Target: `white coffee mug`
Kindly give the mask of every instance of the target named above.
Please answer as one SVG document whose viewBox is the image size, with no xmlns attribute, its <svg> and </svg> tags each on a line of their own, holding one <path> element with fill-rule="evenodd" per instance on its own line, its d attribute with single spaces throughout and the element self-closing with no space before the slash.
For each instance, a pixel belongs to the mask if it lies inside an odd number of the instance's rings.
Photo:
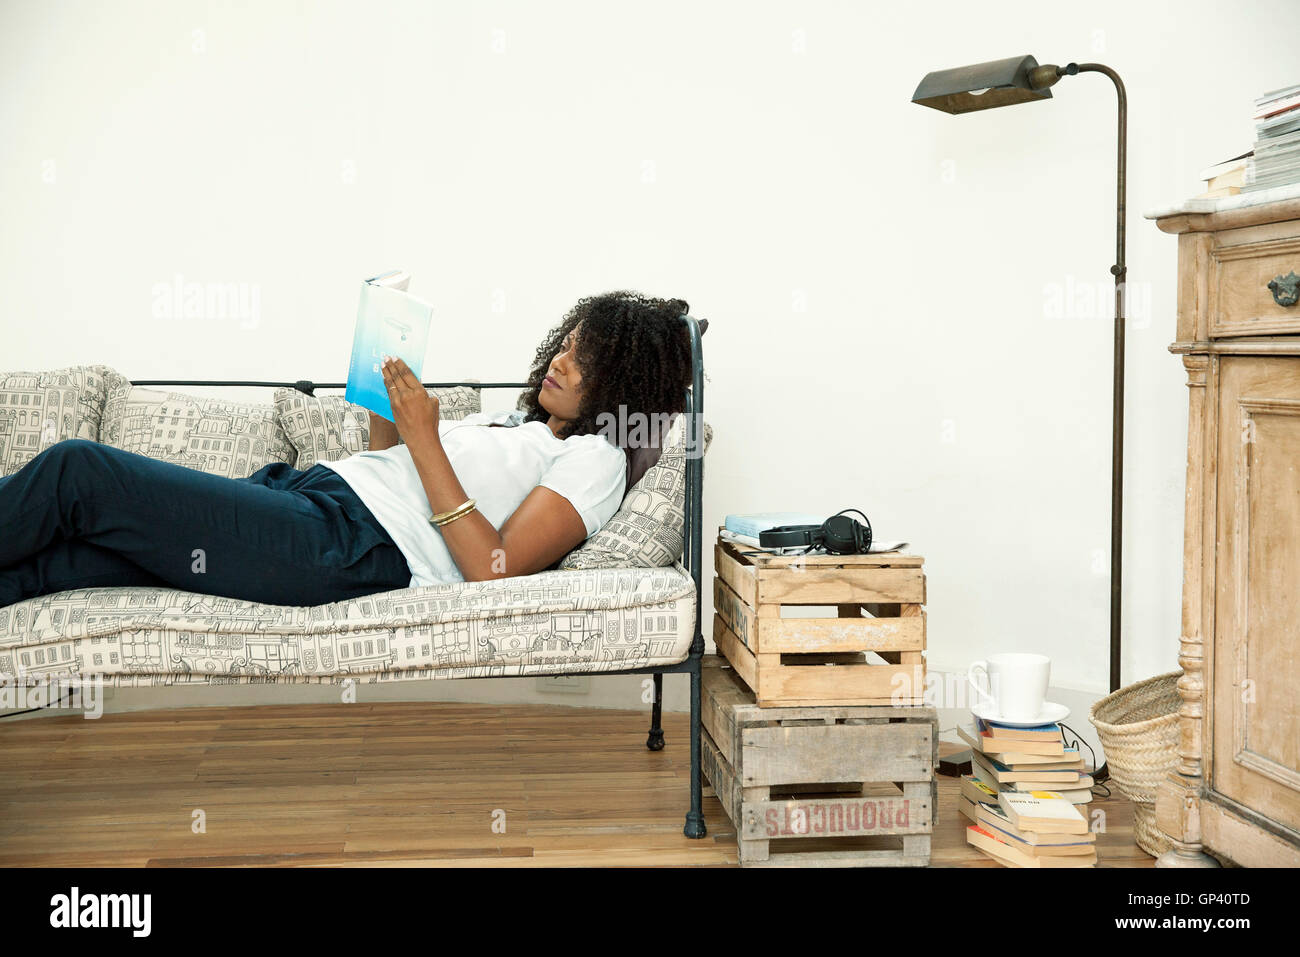
<svg viewBox="0 0 1300 957">
<path fill-rule="evenodd" d="M 1013 721 L 1034 721 L 1041 714 L 1050 679 L 1050 657 L 1029 653 L 1003 653 L 991 656 L 987 661 L 976 661 L 969 666 L 968 679 L 972 687 L 999 717 Z M 976 679 L 977 672 L 983 672 L 986 687 L 982 687 Z"/>
</svg>

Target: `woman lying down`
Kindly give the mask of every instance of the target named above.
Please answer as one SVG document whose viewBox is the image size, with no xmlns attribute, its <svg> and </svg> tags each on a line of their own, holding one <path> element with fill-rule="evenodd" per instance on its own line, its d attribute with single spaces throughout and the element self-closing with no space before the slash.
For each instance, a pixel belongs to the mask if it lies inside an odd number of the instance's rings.
<svg viewBox="0 0 1300 957">
<path fill-rule="evenodd" d="M 370 450 L 303 470 L 274 462 L 245 478 L 221 477 L 83 439 L 58 441 L 0 482 L 0 607 L 42 594 L 96 586 L 150 585 L 276 604 L 310 606 L 410 586 L 527 575 L 552 567 L 612 518 L 625 493 L 629 457 L 608 424 L 682 411 L 691 371 L 684 302 L 619 292 L 581 299 L 538 347 L 519 410 L 474 414 L 460 421 L 440 421 L 438 404 L 401 359 L 385 360 L 382 368 L 395 422 L 371 414 Z"/>
</svg>

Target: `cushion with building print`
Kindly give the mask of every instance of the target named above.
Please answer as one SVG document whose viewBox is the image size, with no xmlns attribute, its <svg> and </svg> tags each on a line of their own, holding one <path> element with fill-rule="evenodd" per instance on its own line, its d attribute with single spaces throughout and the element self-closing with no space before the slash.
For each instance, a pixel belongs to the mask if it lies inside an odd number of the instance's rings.
<svg viewBox="0 0 1300 957">
<path fill-rule="evenodd" d="M 633 567 L 661 567 L 673 564 L 682 557 L 684 545 L 687 447 L 686 415 L 676 414 L 664 434 L 662 450 L 657 459 L 624 495 L 620 508 L 608 522 L 576 549 L 564 556 L 557 565 L 561 569 L 587 569 Z M 712 428 L 701 419 L 702 457 L 712 441 Z"/>
<path fill-rule="evenodd" d="M 218 399 L 136 386 L 120 375 L 109 386 L 99 441 L 112 446 L 208 473 L 234 478 L 246 477 L 271 462 L 296 463 L 296 450 L 281 427 L 275 404 Z"/>
<path fill-rule="evenodd" d="M 81 365 L 45 371 L 0 373 L 0 475 L 12 474 L 50 445 L 69 438 L 99 440 L 108 380 L 116 372 L 106 365 Z"/>
</svg>

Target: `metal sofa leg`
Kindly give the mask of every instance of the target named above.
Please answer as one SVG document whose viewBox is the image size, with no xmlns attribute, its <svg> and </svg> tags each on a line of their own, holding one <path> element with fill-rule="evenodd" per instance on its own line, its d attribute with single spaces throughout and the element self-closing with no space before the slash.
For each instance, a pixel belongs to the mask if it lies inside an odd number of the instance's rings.
<svg viewBox="0 0 1300 957">
<path fill-rule="evenodd" d="M 690 679 L 691 718 L 690 722 L 691 774 L 690 784 L 691 806 L 686 816 L 684 835 L 689 838 L 698 839 L 704 838 L 707 832 L 702 811 L 701 721 L 701 668 L 702 648 L 697 652 L 693 647 L 690 657 L 691 664 Z"/>
<path fill-rule="evenodd" d="M 652 711 L 652 721 L 646 746 L 649 750 L 656 751 L 662 750 L 665 745 L 664 736 L 661 724 L 662 698 L 663 677 L 662 673 L 657 672 L 653 674 L 654 696 Z"/>
</svg>

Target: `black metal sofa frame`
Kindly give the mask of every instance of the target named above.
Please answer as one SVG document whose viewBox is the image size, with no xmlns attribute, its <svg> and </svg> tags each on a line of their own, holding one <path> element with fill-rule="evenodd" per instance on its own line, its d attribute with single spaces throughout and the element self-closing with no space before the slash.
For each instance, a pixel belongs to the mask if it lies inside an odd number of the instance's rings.
<svg viewBox="0 0 1300 957">
<path fill-rule="evenodd" d="M 684 504 L 684 565 L 692 576 L 696 595 L 693 637 L 686 659 L 674 665 L 614 671 L 586 672 L 535 672 L 535 676 L 586 674 L 596 675 L 649 674 L 653 676 L 654 694 L 650 730 L 645 746 L 651 750 L 660 750 L 666 745 L 661 725 L 662 703 L 662 679 L 664 674 L 688 674 L 690 682 L 690 805 L 683 832 L 687 838 L 702 838 L 707 834 L 702 811 L 701 745 L 701 663 L 704 647 L 701 623 L 702 581 L 703 393 L 703 363 L 699 322 L 693 316 L 683 315 L 690 341 L 692 372 L 692 384 L 685 396 L 686 454 L 686 500 Z M 286 382 L 250 380 L 131 380 L 133 386 L 180 386 L 291 387 L 312 396 L 316 389 L 344 389 L 347 383 L 314 383 L 309 380 Z M 527 382 L 425 382 L 426 389 L 470 386 L 481 390 L 489 388 L 526 388 Z"/>
</svg>

